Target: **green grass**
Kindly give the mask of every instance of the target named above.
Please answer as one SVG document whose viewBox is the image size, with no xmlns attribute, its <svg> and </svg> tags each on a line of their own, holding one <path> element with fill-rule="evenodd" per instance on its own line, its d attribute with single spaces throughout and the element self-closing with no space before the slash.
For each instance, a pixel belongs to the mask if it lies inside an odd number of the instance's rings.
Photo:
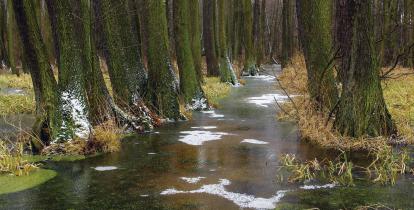
<svg viewBox="0 0 414 210">
<path fill-rule="evenodd" d="M 217 108 L 220 100 L 229 95 L 231 87 L 229 84 L 220 82 L 220 78 L 216 77 L 205 77 L 205 82 L 202 86 L 202 87 L 211 106 L 215 107 Z"/>
<path fill-rule="evenodd" d="M 17 192 L 29 189 L 38 186 L 55 177 L 57 174 L 54 170 L 39 169 L 27 176 L 20 176 L 4 175 L 0 175 L 0 195 L 4 194 Z"/>
<path fill-rule="evenodd" d="M 56 155 L 52 156 L 42 155 L 24 155 L 23 158 L 25 160 L 28 162 L 33 163 L 37 163 L 43 161 L 48 160 L 56 162 L 72 162 L 86 159 L 86 156 L 82 155 Z"/>
<path fill-rule="evenodd" d="M 0 74 L 0 87 L 7 88 L 18 88 L 26 90 L 32 90 L 33 88 L 31 77 L 29 74 L 23 74 L 19 77 L 15 75 L 11 74 Z"/>
<path fill-rule="evenodd" d="M 32 93 L 31 93 L 27 95 L 6 95 L 0 94 L 0 115 L 4 115 L 23 114 L 30 114 L 35 112 L 35 102 L 34 97 Z"/>
</svg>

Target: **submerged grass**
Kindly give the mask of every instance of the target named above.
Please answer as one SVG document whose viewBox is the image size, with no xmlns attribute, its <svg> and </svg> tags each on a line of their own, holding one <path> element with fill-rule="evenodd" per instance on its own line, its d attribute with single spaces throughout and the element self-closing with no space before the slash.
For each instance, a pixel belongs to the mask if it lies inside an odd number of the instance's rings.
<svg viewBox="0 0 414 210">
<path fill-rule="evenodd" d="M 34 172 L 27 176 L 19 176 L 1 175 L 0 178 L 0 195 L 4 194 L 17 192 L 32 188 L 39 185 L 44 183 L 49 180 L 55 177 L 57 174 L 56 172 L 52 170 L 40 169 L 36 169 Z"/>
<path fill-rule="evenodd" d="M 216 77 L 207 77 L 203 79 L 205 80 L 205 82 L 202 86 L 202 87 L 211 106 L 215 107 L 216 109 L 219 105 L 219 101 L 225 97 L 229 95 L 231 86 L 230 84 L 220 82 L 220 78 Z"/>
</svg>

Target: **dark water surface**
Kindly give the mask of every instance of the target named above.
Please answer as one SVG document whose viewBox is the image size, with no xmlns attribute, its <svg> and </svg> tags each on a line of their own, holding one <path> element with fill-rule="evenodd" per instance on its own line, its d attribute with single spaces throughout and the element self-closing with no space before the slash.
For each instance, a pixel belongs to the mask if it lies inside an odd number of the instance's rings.
<svg viewBox="0 0 414 210">
<path fill-rule="evenodd" d="M 222 101 L 220 109 L 207 113 L 194 113 L 192 121 L 169 124 L 149 134 L 130 137 L 124 141 L 120 152 L 96 157 L 76 162 L 47 163 L 46 166 L 55 170 L 59 173 L 57 177 L 38 187 L 18 193 L 0 196 L 0 208 L 5 209 L 225 209 L 271 209 L 285 207 L 282 209 L 299 209 L 315 207 L 322 209 L 331 209 L 350 208 L 360 205 L 381 203 L 394 208 L 414 209 L 414 180 L 408 177 L 400 179 L 396 186 L 391 187 L 363 184 L 351 188 L 339 187 L 331 188 L 330 183 L 308 184 L 307 188 L 322 187 L 318 189 L 302 189 L 305 185 L 283 184 L 276 182 L 278 159 L 281 154 L 293 153 L 302 159 L 322 158 L 329 154 L 299 141 L 295 123 L 279 122 L 275 119 L 277 108 L 272 101 L 273 97 L 265 94 L 281 94 L 274 80 L 265 76 L 259 78 L 246 78 L 247 85 L 240 87 L 234 87 L 230 96 Z M 95 169 L 100 166 L 114 166 L 116 170 L 100 171 Z M 201 143 L 196 141 L 205 138 L 217 139 Z M 241 142 L 247 139 L 252 142 L 257 144 Z M 187 180 L 195 177 L 202 177 L 198 180 Z M 283 96 L 273 95 L 282 101 Z"/>
</svg>

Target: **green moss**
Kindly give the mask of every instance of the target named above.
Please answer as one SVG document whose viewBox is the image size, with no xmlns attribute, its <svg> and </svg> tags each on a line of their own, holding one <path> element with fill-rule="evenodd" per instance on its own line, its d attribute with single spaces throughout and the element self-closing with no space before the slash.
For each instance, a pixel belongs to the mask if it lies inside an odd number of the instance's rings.
<svg viewBox="0 0 414 210">
<path fill-rule="evenodd" d="M 26 161 L 33 163 L 36 163 L 41 161 L 48 160 L 58 162 L 72 162 L 82 160 L 87 158 L 86 156 L 82 155 L 57 155 L 53 156 L 39 155 L 27 155 L 23 157 Z"/>
<path fill-rule="evenodd" d="M 27 176 L 19 176 L 1 175 L 0 178 L 0 195 L 4 194 L 17 192 L 29 189 L 37 186 L 44 183 L 49 180 L 55 177 L 57 174 L 54 170 L 39 169 L 35 172 L 34 172 Z"/>
</svg>

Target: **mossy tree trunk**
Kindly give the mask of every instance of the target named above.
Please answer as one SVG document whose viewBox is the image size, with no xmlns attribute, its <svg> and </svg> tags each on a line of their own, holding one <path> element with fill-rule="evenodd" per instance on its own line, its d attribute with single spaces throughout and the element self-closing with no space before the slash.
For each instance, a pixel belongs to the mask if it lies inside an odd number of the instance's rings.
<svg viewBox="0 0 414 210">
<path fill-rule="evenodd" d="M 257 54 L 256 63 L 259 68 L 264 61 L 265 57 L 265 41 L 266 21 L 266 0 L 262 0 L 260 6 L 259 21 L 258 36 L 256 42 L 256 46 Z"/>
<path fill-rule="evenodd" d="M 282 52 L 281 59 L 282 67 L 285 67 L 288 63 L 292 57 L 294 53 L 294 34 L 293 30 L 294 18 L 293 19 L 294 13 L 293 0 L 283 0 L 282 15 Z"/>
<path fill-rule="evenodd" d="M 216 42 L 215 27 L 214 22 L 215 0 L 203 0 L 203 34 L 204 48 L 206 57 L 207 69 L 207 76 L 219 76 L 219 65 L 217 56 L 216 51 Z"/>
<path fill-rule="evenodd" d="M 244 63 L 243 74 L 253 75 L 251 76 L 257 75 L 256 58 L 256 52 L 254 48 L 253 27 L 253 8 L 251 0 L 242 0 L 241 5 L 242 3 L 243 11 L 243 22 L 244 48 L 245 56 Z"/>
<path fill-rule="evenodd" d="M 79 38 L 83 31 L 82 22 L 77 19 L 81 14 L 81 6 L 80 2 L 72 1 L 53 1 L 51 0 L 47 2 L 51 16 L 54 20 L 55 24 L 51 26 L 58 36 L 54 38 L 57 47 L 59 76 L 59 108 L 63 114 L 60 123 L 60 128 L 54 139 L 57 142 L 64 142 L 73 139 L 82 139 L 86 140 L 90 138 L 91 130 L 91 124 L 89 120 L 89 106 L 86 93 L 86 67 L 83 54 L 84 46 L 84 42 Z"/>
<path fill-rule="evenodd" d="M 46 47 L 42 39 L 40 28 L 37 23 L 32 1 L 20 0 L 14 0 L 13 4 L 18 27 L 20 32 L 20 36 L 22 40 L 24 49 L 24 55 L 30 70 L 36 97 L 37 111 L 36 110 L 37 120 L 34 126 L 34 134 L 42 140 L 42 144 L 36 141 L 33 141 L 35 149 L 41 149 L 42 146 L 49 144 L 55 133 L 56 126 L 60 115 L 57 110 L 58 93 L 57 90 L 57 83 L 54 78 L 53 71 L 48 61 L 48 57 Z"/>
<path fill-rule="evenodd" d="M 8 63 L 12 73 L 17 75 L 21 75 L 18 69 L 17 68 L 17 61 L 18 61 L 16 49 L 17 48 L 16 43 L 17 43 L 16 36 L 17 35 L 16 30 L 16 24 L 13 6 L 13 0 L 8 0 L 7 3 L 7 45 L 8 53 L 7 53 L 9 57 L 8 59 L 9 63 Z"/>
<path fill-rule="evenodd" d="M 161 116 L 172 119 L 178 119 L 181 117 L 178 98 L 178 83 L 175 74 L 173 70 L 169 53 L 168 32 L 166 14 L 166 5 L 164 0 L 143 0 L 144 20 L 143 20 L 146 33 L 148 66 L 148 90 L 147 97 L 150 103 L 151 103 Z"/>
<path fill-rule="evenodd" d="M 104 53 L 108 68 L 114 96 L 116 103 L 122 107 L 126 107 L 138 104 L 142 104 L 141 96 L 144 96 L 146 90 L 147 74 L 142 63 L 139 46 L 139 42 L 136 31 L 133 31 L 130 14 L 127 9 L 127 0 L 114 1 L 108 0 L 97 0 L 96 2 L 100 23 L 102 26 L 104 45 Z"/>
<path fill-rule="evenodd" d="M 232 60 L 235 60 L 240 56 L 242 39 L 242 29 L 241 25 L 243 16 L 242 15 L 242 5 L 239 0 L 234 0 L 233 3 L 233 15 L 232 36 L 231 38 L 232 42 L 230 48 L 231 46 L 232 52 Z"/>
<path fill-rule="evenodd" d="M 373 18 L 371 14 L 371 1 L 353 0 L 337 0 L 337 9 L 336 13 L 337 23 L 337 33 L 336 38 L 340 48 L 340 66 L 339 73 L 343 87 L 340 102 L 336 113 L 335 124 L 336 128 L 341 134 L 354 137 L 360 137 L 365 135 L 374 136 L 387 136 L 396 133 L 395 126 L 385 104 L 379 75 L 380 67 L 375 49 L 375 39 L 373 28 Z"/>
<path fill-rule="evenodd" d="M 6 26 L 6 10 L 5 6 L 4 1 L 0 1 L 0 65 L 7 65 L 8 61 L 7 60 L 6 41 L 5 42 Z"/>
<path fill-rule="evenodd" d="M 308 81 L 308 89 L 312 100 L 317 104 L 320 109 L 328 109 L 329 112 L 335 105 L 338 99 L 338 93 L 335 82 L 334 71 L 334 56 L 336 56 L 332 46 L 332 33 L 331 29 L 332 25 L 332 10 L 333 8 L 332 1 L 320 0 L 314 0 L 310 1 L 306 0 L 297 0 L 297 7 L 299 27 L 299 34 L 306 62 Z"/>
<path fill-rule="evenodd" d="M 399 21 L 398 12 L 398 0 L 383 0 L 383 12 L 382 10 L 383 17 L 383 33 L 382 42 L 383 48 L 382 46 L 383 55 L 382 59 L 383 63 L 381 63 L 385 66 L 391 65 L 396 57 L 398 46 L 397 46 L 399 38 L 399 34 L 397 29 Z"/>
<path fill-rule="evenodd" d="M 207 108 L 207 104 L 199 81 L 198 81 L 193 54 L 191 46 L 190 25 L 190 18 L 197 18 L 195 17 L 190 17 L 190 6 L 196 7 L 199 5 L 190 5 L 188 1 L 180 0 L 174 0 L 173 3 L 174 30 L 175 38 L 175 48 L 178 66 L 179 70 L 180 84 L 180 89 L 182 97 L 188 109 L 200 110 Z"/>
<path fill-rule="evenodd" d="M 238 80 L 231 63 L 229 57 L 228 49 L 227 44 L 226 29 L 225 0 L 218 0 L 218 24 L 219 37 L 218 35 L 219 43 L 219 51 L 220 59 L 219 57 L 220 62 L 219 67 L 220 65 L 220 73 L 221 81 L 230 83 L 234 85 L 238 84 Z"/>
<path fill-rule="evenodd" d="M 190 34 L 191 46 L 194 64 L 194 67 L 196 72 L 197 78 L 200 83 L 204 83 L 203 75 L 202 70 L 202 40 L 201 29 L 202 31 L 201 23 L 200 0 L 189 0 L 189 10 L 190 16 L 189 14 L 190 22 Z"/>
</svg>

